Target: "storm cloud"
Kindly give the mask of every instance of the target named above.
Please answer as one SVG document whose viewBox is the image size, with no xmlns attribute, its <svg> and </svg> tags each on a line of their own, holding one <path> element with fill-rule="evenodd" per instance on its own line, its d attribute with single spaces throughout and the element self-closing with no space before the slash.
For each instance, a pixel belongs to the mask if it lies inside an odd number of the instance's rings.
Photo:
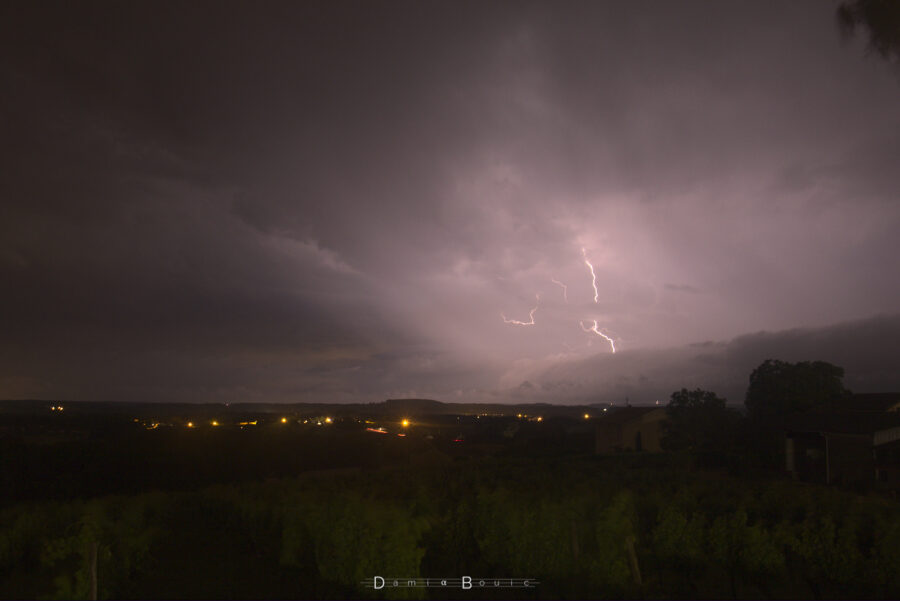
<svg viewBox="0 0 900 601">
<path fill-rule="evenodd" d="M 667 395 L 675 388 L 704 384 L 739 400 L 749 370 L 765 358 L 831 360 L 847 368 L 848 386 L 862 391 L 898 388 L 896 351 L 900 206 L 900 83 L 891 67 L 864 52 L 863 42 L 843 43 L 834 23 L 835 3 L 809 2 L 448 3 L 426 2 L 356 3 L 6 3 L 0 19 L 0 71 L 3 81 L 0 159 L 0 398 L 30 397 L 183 400 L 350 401 L 409 395 L 496 401 L 530 397 L 559 402 Z"/>
<path fill-rule="evenodd" d="M 672 392 L 681 388 L 713 390 L 733 404 L 742 404 L 751 372 L 768 358 L 792 362 L 822 360 L 845 368 L 844 384 L 855 392 L 900 390 L 900 372 L 897 368 L 897 358 L 900 354 L 900 315 L 876 317 L 819 328 L 800 328 L 774 332 L 760 332 L 742 335 L 728 341 L 708 341 L 675 348 L 625 351 L 617 354 L 601 353 L 578 359 L 564 354 L 535 361 L 522 361 L 504 375 L 502 394 L 522 400 L 545 401 L 563 397 L 584 402 L 640 403 L 667 402 Z"/>
</svg>

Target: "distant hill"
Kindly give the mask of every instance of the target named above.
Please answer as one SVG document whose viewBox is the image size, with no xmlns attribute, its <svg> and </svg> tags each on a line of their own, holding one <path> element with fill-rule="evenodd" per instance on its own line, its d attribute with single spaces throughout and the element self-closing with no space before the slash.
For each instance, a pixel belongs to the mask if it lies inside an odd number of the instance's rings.
<svg viewBox="0 0 900 601">
<path fill-rule="evenodd" d="M 430 414 L 442 414 L 446 412 L 446 404 L 439 401 L 428 399 L 389 399 L 378 405 L 382 405 L 385 411 L 391 413 Z"/>
<path fill-rule="evenodd" d="M 0 413 L 31 413 L 47 411 L 51 405 L 64 404 L 69 413 L 96 413 L 146 415 L 186 415 L 231 413 L 235 414 L 286 413 L 297 414 L 339 415 L 358 414 L 399 416 L 450 415 L 507 415 L 526 414 L 530 416 L 568 416 L 579 417 L 585 413 L 597 413 L 597 407 L 584 405 L 556 405 L 544 403 L 517 404 L 447 403 L 431 399 L 389 399 L 382 402 L 346 404 L 330 403 L 294 403 L 288 404 L 266 403 L 138 403 L 107 401 L 23 400 L 0 400 Z"/>
</svg>

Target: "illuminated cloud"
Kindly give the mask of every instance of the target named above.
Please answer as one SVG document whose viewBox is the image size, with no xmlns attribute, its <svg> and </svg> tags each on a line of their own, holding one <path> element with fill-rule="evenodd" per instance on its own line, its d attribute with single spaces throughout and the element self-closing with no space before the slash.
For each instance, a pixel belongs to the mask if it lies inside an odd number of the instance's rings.
<svg viewBox="0 0 900 601">
<path fill-rule="evenodd" d="M 661 395 L 678 380 L 732 390 L 756 355 L 734 363 L 731 358 L 756 344 L 748 332 L 830 331 L 831 324 L 850 324 L 885 344 L 864 318 L 897 312 L 900 289 L 893 258 L 900 255 L 900 143 L 896 76 L 857 45 L 842 45 L 830 7 L 819 2 L 749 3 L 504 3 L 360 5 L 350 12 L 333 2 L 213 8 L 145 3 L 21 5 L 0 24 L 0 68 L 11 84 L 0 100 L 5 119 L 0 212 L 0 397 L 299 400 L 375 400 L 401 394 L 491 400 L 536 396 L 556 403 L 656 390 Z M 835 353 L 865 390 L 892 385 L 880 358 L 853 338 L 857 355 Z M 826 358 L 786 334 L 770 334 L 763 347 L 778 358 Z M 726 341 L 705 354 L 691 344 L 706 340 Z"/>
</svg>

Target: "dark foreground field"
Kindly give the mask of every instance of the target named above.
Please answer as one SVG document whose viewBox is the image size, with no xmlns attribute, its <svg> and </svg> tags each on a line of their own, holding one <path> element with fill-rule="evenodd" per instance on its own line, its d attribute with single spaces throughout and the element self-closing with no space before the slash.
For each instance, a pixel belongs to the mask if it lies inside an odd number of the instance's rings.
<svg viewBox="0 0 900 601">
<path fill-rule="evenodd" d="M 10 503 L 0 512 L 0 595 L 4 598 L 91 598 L 93 586 L 99 598 L 464 598 L 897 598 L 900 594 L 900 512 L 895 500 L 763 477 L 749 478 L 717 471 L 695 469 L 686 456 L 625 454 L 601 457 L 534 446 L 489 453 L 445 453 L 419 446 L 414 453 L 395 452 L 403 439 L 393 439 L 370 464 L 281 477 L 258 464 L 262 478 L 130 494 Z M 534 589 L 367 589 L 360 583 L 375 576 L 411 578 L 531 578 L 540 582 Z M 232 454 L 222 448 L 223 463 L 208 457 L 205 469 L 226 470 Z M 287 453 L 288 441 L 273 439 L 274 448 Z M 312 449 L 294 440 L 296 454 Z M 252 467 L 241 464 L 234 468 L 243 474 Z M 358 438 L 360 446 L 379 438 Z"/>
</svg>

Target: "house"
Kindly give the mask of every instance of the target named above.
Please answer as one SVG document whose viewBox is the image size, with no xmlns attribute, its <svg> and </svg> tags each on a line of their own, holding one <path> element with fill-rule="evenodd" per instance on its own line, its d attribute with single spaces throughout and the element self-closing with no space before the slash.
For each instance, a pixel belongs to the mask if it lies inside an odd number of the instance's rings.
<svg viewBox="0 0 900 601">
<path fill-rule="evenodd" d="M 876 431 L 873 436 L 873 452 L 876 486 L 896 489 L 900 487 L 900 425 Z"/>
<path fill-rule="evenodd" d="M 595 453 L 600 454 L 627 450 L 657 452 L 661 451 L 661 440 L 663 433 L 662 423 L 666 418 L 665 408 L 659 407 L 624 407 L 606 413 L 597 419 L 595 431 Z"/>
<path fill-rule="evenodd" d="M 900 394 L 858 394 L 843 402 L 821 406 L 787 419 L 785 431 L 785 468 L 796 479 L 812 482 L 843 484 L 875 483 L 879 486 L 900 487 Z"/>
</svg>

